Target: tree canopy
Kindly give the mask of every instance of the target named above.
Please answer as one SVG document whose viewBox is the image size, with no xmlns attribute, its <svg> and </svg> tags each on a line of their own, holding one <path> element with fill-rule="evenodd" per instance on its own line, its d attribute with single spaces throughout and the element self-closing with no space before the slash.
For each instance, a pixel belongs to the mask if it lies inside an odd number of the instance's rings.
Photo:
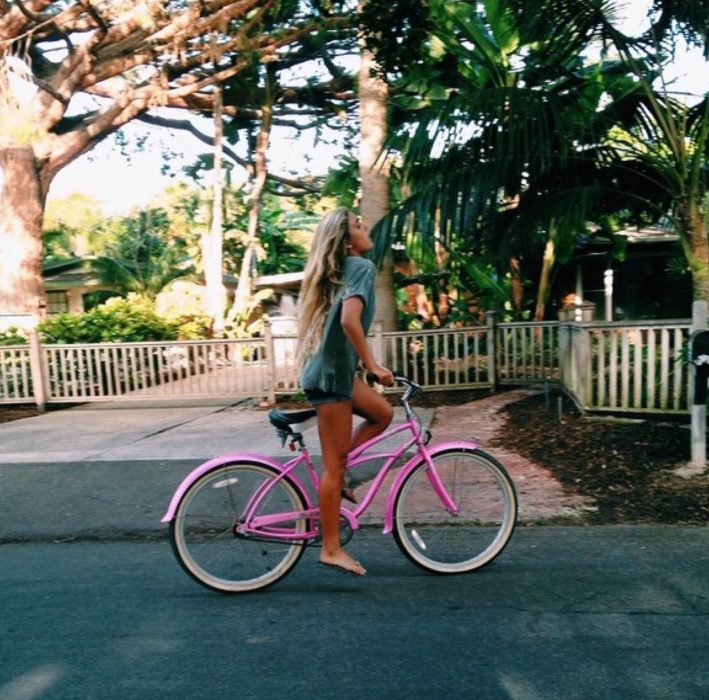
<svg viewBox="0 0 709 700">
<path fill-rule="evenodd" d="M 466 275 L 471 256 L 494 262 L 503 273 L 513 260 L 522 260 L 539 278 L 539 304 L 543 304 L 545 278 L 555 258 L 568 260 L 581 237 L 601 228 L 612 233 L 613 220 L 643 224 L 669 216 L 684 245 L 694 274 L 696 298 L 709 298 L 707 240 L 704 220 L 709 119 L 706 95 L 687 105 L 661 79 L 680 33 L 700 46 L 706 38 L 706 16 L 681 3 L 655 2 L 646 34 L 626 37 L 616 26 L 617 3 L 606 0 L 487 0 L 483 2 L 428 1 L 416 3 L 419 12 L 408 12 L 408 2 L 370 7 L 369 23 L 378 23 L 383 12 L 392 31 L 373 37 L 372 44 L 391 80 L 395 82 L 397 132 L 390 145 L 400 155 L 403 175 L 410 194 L 384 223 L 377 240 L 381 251 L 394 238 L 430 257 L 438 247 L 444 247 L 451 271 Z"/>
<path fill-rule="evenodd" d="M 1 106 L 4 126 L 0 142 L 3 147 L 30 143 L 43 165 L 44 179 L 49 180 L 60 168 L 129 121 L 166 106 L 210 114 L 214 105 L 214 85 L 229 81 L 224 100 L 224 113 L 236 119 L 253 119 L 257 114 L 259 86 L 252 78 L 261 63 L 286 61 L 289 66 L 318 54 L 326 56 L 324 45 L 335 36 L 347 32 L 350 22 L 348 15 L 326 12 L 316 2 L 306 3 L 280 0 L 212 0 L 208 2 L 163 1 L 81 2 L 26 0 L 22 2 L 0 2 L 0 53 L 4 81 Z M 307 86 L 282 88 L 283 118 L 298 112 L 305 114 L 313 104 L 335 111 L 343 109 L 341 100 L 351 98 L 352 80 L 334 67 L 330 81 L 311 80 Z M 34 85 L 34 91 L 22 107 L 24 125 L 11 119 L 12 110 L 20 107 L 8 84 L 13 77 Z M 146 117 L 160 124 L 158 115 Z M 285 47 L 293 49 L 284 57 Z M 241 76 L 252 80 L 234 80 Z"/>
<path fill-rule="evenodd" d="M 0 277 L 7 282 L 0 291 L 0 308 L 41 314 L 43 303 L 41 222 L 49 184 L 60 169 L 132 120 L 141 119 L 152 123 L 194 129 L 189 120 L 176 120 L 170 108 L 205 114 L 213 111 L 217 85 L 223 85 L 224 115 L 231 120 L 234 132 L 260 118 L 265 65 L 285 74 L 305 61 L 318 61 L 319 69 L 300 82 L 279 81 L 274 107 L 274 122 L 303 126 L 303 118 L 345 114 L 355 97 L 352 77 L 337 66 L 336 54 L 354 46 L 355 34 L 352 25 L 353 2 L 308 0 L 211 0 L 204 2 L 173 0 L 70 1 L 66 0 L 0 0 L 0 165 L 5 180 L 0 197 Z M 283 186 L 301 185 L 286 178 L 273 178 Z"/>
</svg>

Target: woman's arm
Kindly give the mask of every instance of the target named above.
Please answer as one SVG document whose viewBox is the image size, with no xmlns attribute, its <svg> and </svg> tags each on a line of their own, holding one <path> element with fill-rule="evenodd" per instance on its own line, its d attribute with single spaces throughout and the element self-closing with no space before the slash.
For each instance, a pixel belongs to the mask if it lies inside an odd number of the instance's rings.
<svg viewBox="0 0 709 700">
<path fill-rule="evenodd" d="M 364 300 L 358 296 L 350 296 L 343 301 L 341 316 L 341 323 L 346 336 L 358 355 L 368 372 L 376 374 L 380 383 L 385 386 L 391 386 L 394 382 L 392 372 L 378 364 L 375 360 L 368 345 L 361 321 L 361 315 L 364 308 Z"/>
</svg>

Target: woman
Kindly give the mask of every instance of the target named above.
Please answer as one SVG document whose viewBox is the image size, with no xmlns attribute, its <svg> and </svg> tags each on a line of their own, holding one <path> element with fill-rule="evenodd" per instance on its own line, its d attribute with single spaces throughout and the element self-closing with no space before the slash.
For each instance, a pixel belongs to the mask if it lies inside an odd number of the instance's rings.
<svg viewBox="0 0 709 700">
<path fill-rule="evenodd" d="M 341 547 L 339 533 L 340 504 L 342 496 L 354 501 L 354 493 L 345 487 L 345 474 L 348 452 L 385 430 L 393 418 L 393 408 L 383 397 L 355 375 L 359 362 L 385 386 L 393 385 L 393 373 L 376 362 L 366 342 L 366 336 L 374 316 L 374 289 L 375 265 L 361 255 L 373 247 L 367 226 L 347 208 L 339 208 L 324 216 L 316 231 L 301 290 L 299 306 L 299 358 L 301 366 L 301 385 L 317 414 L 324 469 L 318 493 L 321 522 L 322 545 L 320 563 L 336 567 L 356 575 L 364 575 L 367 570 Z M 365 419 L 352 434 L 353 413 Z"/>
</svg>

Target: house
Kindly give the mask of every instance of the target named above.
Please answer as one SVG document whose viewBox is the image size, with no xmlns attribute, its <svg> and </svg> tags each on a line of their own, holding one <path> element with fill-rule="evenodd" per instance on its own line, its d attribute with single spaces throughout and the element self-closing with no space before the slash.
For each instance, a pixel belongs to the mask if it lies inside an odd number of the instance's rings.
<svg viewBox="0 0 709 700">
<path fill-rule="evenodd" d="M 81 313 L 89 306 L 102 301 L 117 293 L 116 287 L 102 283 L 97 272 L 93 268 L 92 263 L 93 257 L 74 257 L 45 264 L 43 270 L 45 288 L 47 300 L 47 312 L 49 316 L 64 312 Z"/>
<path fill-rule="evenodd" d="M 81 313 L 113 296 L 123 294 L 118 287 L 102 282 L 92 263 L 95 258 L 91 256 L 70 258 L 45 264 L 43 270 L 45 288 L 47 300 L 47 314 L 51 316 L 62 312 Z M 231 275 L 224 275 L 223 281 L 229 299 L 233 299 L 238 280 Z"/>
<path fill-rule="evenodd" d="M 550 313 L 572 320 L 571 313 L 578 317 L 579 306 L 584 320 L 604 320 L 609 321 L 691 317 L 692 289 L 691 276 L 680 269 L 686 266 L 678 234 L 661 225 L 640 228 L 629 228 L 616 232 L 613 237 L 594 236 L 579 246 L 569 263 L 561 267 L 552 288 Z"/>
</svg>

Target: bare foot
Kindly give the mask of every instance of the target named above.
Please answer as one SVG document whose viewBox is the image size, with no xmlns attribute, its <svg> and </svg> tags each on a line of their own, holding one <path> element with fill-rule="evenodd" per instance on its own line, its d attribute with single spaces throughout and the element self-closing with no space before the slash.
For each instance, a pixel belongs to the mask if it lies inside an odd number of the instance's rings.
<svg viewBox="0 0 709 700">
<path fill-rule="evenodd" d="M 363 576 L 367 573 L 366 569 L 357 561 L 348 554 L 342 548 L 339 551 L 329 554 L 324 551 L 321 553 L 320 564 L 327 566 L 333 567 L 354 575 Z"/>
</svg>

